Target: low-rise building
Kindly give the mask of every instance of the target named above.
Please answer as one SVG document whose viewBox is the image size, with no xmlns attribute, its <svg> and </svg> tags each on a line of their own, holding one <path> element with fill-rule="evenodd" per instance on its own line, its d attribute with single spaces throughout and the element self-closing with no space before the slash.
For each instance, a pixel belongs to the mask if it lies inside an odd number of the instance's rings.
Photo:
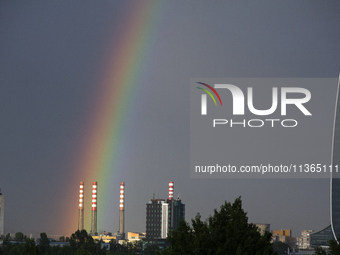
<svg viewBox="0 0 340 255">
<path fill-rule="evenodd" d="M 256 223 L 255 225 L 257 226 L 262 236 L 266 231 L 269 232 L 270 232 L 270 224 L 260 223 Z"/>
<path fill-rule="evenodd" d="M 146 234 L 147 233 L 132 232 L 128 232 L 128 240 L 129 242 L 140 241 L 144 239 Z"/>
<path fill-rule="evenodd" d="M 286 244 L 290 246 L 292 249 L 297 248 L 298 248 L 297 239 L 298 238 L 292 237 L 292 231 L 289 229 L 282 229 L 280 230 L 272 230 L 272 242 L 281 242 Z"/>
</svg>

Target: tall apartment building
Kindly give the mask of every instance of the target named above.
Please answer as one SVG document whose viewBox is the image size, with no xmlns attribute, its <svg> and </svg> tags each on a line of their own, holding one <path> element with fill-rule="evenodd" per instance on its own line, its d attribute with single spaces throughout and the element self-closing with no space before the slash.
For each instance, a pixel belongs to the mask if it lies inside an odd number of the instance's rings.
<svg viewBox="0 0 340 255">
<path fill-rule="evenodd" d="M 151 200 L 146 206 L 146 238 L 153 238 L 151 239 L 162 238 L 163 235 L 164 237 L 164 232 L 168 232 L 168 224 L 167 226 L 168 218 L 168 211 L 166 207 L 164 206 L 168 204 L 166 204 L 164 199 L 151 199 Z M 162 229 L 166 229 L 164 230 L 162 232 Z"/>
<path fill-rule="evenodd" d="M 312 230 L 303 230 L 301 233 L 301 238 L 299 238 L 299 248 L 302 249 L 310 249 L 311 245 L 310 247 L 310 234 L 314 231 Z"/>
<path fill-rule="evenodd" d="M 146 204 L 146 239 L 155 239 L 166 238 L 171 228 L 176 229 L 178 227 L 180 220 L 185 220 L 185 206 L 180 199 L 173 199 L 173 182 L 169 182 L 169 199 L 156 199 L 154 198 Z"/>
</svg>

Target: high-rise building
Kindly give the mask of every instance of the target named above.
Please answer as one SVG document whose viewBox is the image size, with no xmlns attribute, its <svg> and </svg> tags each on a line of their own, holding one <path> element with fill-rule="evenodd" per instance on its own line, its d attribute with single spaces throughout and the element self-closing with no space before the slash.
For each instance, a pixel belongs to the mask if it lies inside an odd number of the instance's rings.
<svg viewBox="0 0 340 255">
<path fill-rule="evenodd" d="M 0 188 L 0 236 L 3 235 L 4 235 L 4 195 L 2 195 L 1 190 Z"/>
<path fill-rule="evenodd" d="M 169 182 L 169 199 L 166 200 L 162 199 L 157 199 L 153 198 L 146 206 L 146 239 L 153 239 L 166 238 L 171 228 L 176 229 L 178 227 L 180 220 L 185 220 L 185 206 L 180 199 L 173 199 L 173 182 Z"/>
<path fill-rule="evenodd" d="M 153 198 L 146 206 L 146 238 L 155 239 L 162 238 L 163 235 L 164 237 L 164 233 L 162 233 L 162 229 L 164 229 L 164 223 L 168 223 L 168 219 L 162 219 L 163 215 L 163 211 L 164 209 L 163 204 L 165 204 L 165 200 L 163 199 L 155 199 Z"/>
<path fill-rule="evenodd" d="M 330 192 L 331 206 L 330 204 L 331 227 L 334 238 L 340 236 L 340 171 L 337 171 L 340 166 L 340 110 L 339 83 L 337 92 L 336 101 L 335 114 L 333 130 L 333 137 L 332 150 L 331 161 L 333 169 L 331 176 L 331 188 Z M 340 82 L 340 77 L 339 80 Z"/>
<path fill-rule="evenodd" d="M 182 204 L 181 199 L 177 198 L 177 199 L 166 200 L 169 205 L 169 213 L 170 217 L 169 218 L 169 228 L 177 229 L 181 220 L 185 220 L 185 206 L 186 205 Z"/>
</svg>

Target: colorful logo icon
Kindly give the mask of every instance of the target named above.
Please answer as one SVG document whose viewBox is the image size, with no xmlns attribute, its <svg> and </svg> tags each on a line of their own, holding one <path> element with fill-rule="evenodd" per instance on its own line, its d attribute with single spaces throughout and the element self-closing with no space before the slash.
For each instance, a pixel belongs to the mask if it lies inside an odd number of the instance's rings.
<svg viewBox="0 0 340 255">
<path fill-rule="evenodd" d="M 222 107 L 222 102 L 220 97 L 216 90 L 214 88 L 207 84 L 201 82 L 197 82 L 197 83 L 205 86 L 211 90 L 218 98 L 220 102 L 220 103 Z M 197 88 L 202 90 L 206 92 L 213 100 L 215 104 L 216 105 L 217 105 L 216 101 L 214 97 L 211 93 L 211 92 L 203 88 L 199 87 L 197 87 Z"/>
<path fill-rule="evenodd" d="M 206 115 L 207 113 L 207 96 L 206 94 L 202 94 L 201 97 L 201 113 L 202 115 Z M 201 82 L 197 82 L 197 83 L 202 85 L 210 89 L 217 97 L 218 98 L 221 105 L 222 107 L 222 102 L 220 97 L 216 90 L 211 86 L 207 84 Z M 215 98 L 209 90 L 199 87 L 197 87 L 197 88 L 206 92 L 213 100 L 215 104 L 216 107 L 217 105 Z"/>
</svg>

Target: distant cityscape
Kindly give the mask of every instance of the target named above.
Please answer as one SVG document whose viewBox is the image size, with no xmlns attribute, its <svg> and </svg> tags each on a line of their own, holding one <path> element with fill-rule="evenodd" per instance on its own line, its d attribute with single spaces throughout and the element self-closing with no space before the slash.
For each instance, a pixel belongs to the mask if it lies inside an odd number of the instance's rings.
<svg viewBox="0 0 340 255">
<path fill-rule="evenodd" d="M 116 233 L 106 232 L 106 231 L 97 233 L 97 182 L 93 182 L 92 187 L 92 192 L 91 229 L 90 234 L 94 240 L 102 240 L 103 246 L 109 249 L 110 242 L 114 240 L 117 244 L 124 245 L 128 242 L 140 242 L 144 248 L 150 245 L 156 245 L 161 250 L 170 245 L 166 239 L 171 229 L 176 230 L 181 220 L 185 220 L 185 206 L 179 197 L 175 199 L 173 196 L 174 192 L 174 182 L 169 182 L 169 195 L 167 199 L 152 198 L 146 204 L 146 225 L 145 232 L 131 232 L 125 233 L 124 222 L 125 182 L 120 182 L 119 219 L 119 229 Z M 328 240 L 335 240 L 331 225 L 327 226 L 323 229 L 318 231 L 310 230 L 302 230 L 300 237 L 293 237 L 291 229 L 270 230 L 270 223 L 255 223 L 262 235 L 267 231 L 272 233 L 272 243 L 280 242 L 286 245 L 292 249 L 291 254 L 314 254 L 314 248 L 318 246 L 328 248 Z M 84 182 L 80 182 L 79 191 L 79 197 L 78 230 L 84 230 Z M 4 196 L 0 191 L 0 235 L 4 240 Z M 58 241 L 51 239 L 50 245 L 58 245 L 62 246 L 67 244 L 68 237 L 60 237 Z"/>
</svg>

